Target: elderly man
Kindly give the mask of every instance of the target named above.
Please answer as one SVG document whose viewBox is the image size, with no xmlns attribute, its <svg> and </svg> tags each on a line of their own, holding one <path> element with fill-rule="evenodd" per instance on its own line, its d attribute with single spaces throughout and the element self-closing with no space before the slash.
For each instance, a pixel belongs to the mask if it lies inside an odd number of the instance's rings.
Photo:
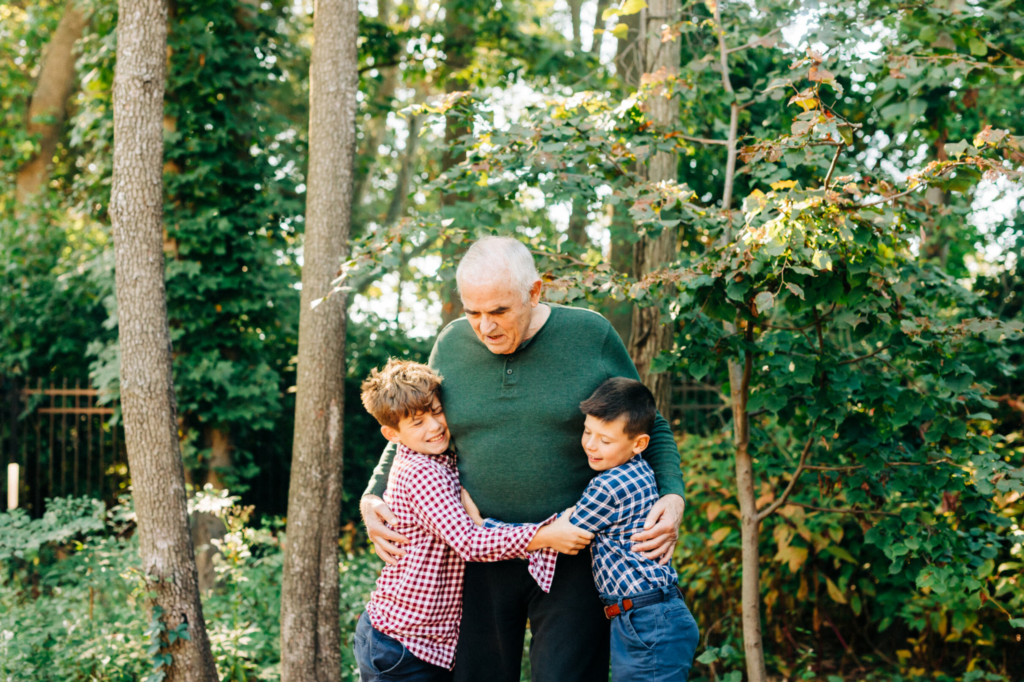
<svg viewBox="0 0 1024 682">
<path fill-rule="evenodd" d="M 638 375 L 621 340 L 607 320 L 593 311 L 540 303 L 542 284 L 529 250 L 514 238 L 488 237 L 475 242 L 462 259 L 456 277 L 466 316 L 440 331 L 428 363 L 444 377 L 444 407 L 458 457 L 460 480 L 485 516 L 511 522 L 538 522 L 574 504 L 594 475 L 581 446 L 584 418 L 578 407 L 606 378 Z M 609 629 L 591 573 L 589 552 L 559 557 L 551 593 L 544 594 L 530 577 L 526 560 L 466 565 L 463 616 L 454 675 L 458 682 L 518 682 L 527 620 L 533 636 L 530 657 L 534 682 L 608 682 Z M 672 556 L 684 507 L 679 455 L 668 423 L 659 415 L 643 457 L 654 469 L 660 496 L 645 525 L 646 530 L 634 537 L 634 550 L 667 563 Z M 394 517 L 381 499 L 395 448 L 386 449 L 361 502 L 362 514 L 379 557 L 391 564 L 402 556 L 405 539 L 384 525 Z"/>
</svg>

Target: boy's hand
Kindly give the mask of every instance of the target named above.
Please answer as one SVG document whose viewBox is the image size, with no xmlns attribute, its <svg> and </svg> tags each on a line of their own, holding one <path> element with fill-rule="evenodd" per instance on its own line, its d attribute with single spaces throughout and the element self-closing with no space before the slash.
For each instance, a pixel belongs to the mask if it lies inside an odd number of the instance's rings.
<svg viewBox="0 0 1024 682">
<path fill-rule="evenodd" d="M 527 552 L 545 548 L 550 548 L 564 554 L 575 555 L 587 547 L 594 537 L 593 533 L 581 529 L 571 523 L 570 519 L 575 507 L 571 507 L 555 521 L 540 528 L 527 548 Z"/>
<path fill-rule="evenodd" d="M 386 523 L 394 523 L 398 520 L 381 498 L 373 495 L 365 495 L 360 502 L 360 510 L 370 539 L 374 545 L 375 551 L 379 557 L 389 565 L 395 565 L 407 552 L 398 545 L 408 543 L 408 539 L 387 527 Z"/>
<path fill-rule="evenodd" d="M 646 558 L 656 560 L 662 565 L 667 565 L 672 558 L 679 534 L 685 503 L 681 495 L 669 494 L 660 498 L 651 509 L 644 524 L 644 530 L 633 535 L 630 539 L 637 544 L 632 547 L 632 551 L 643 554 Z"/>
<path fill-rule="evenodd" d="M 462 487 L 461 492 L 461 501 L 467 513 L 476 525 L 481 527 L 484 523 L 484 520 L 477 507 L 466 489 Z"/>
</svg>

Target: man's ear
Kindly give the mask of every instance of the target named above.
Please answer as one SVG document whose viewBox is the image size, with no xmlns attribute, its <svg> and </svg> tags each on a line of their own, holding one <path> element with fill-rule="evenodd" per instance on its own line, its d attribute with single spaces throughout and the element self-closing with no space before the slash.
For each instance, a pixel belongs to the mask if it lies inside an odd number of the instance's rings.
<svg viewBox="0 0 1024 682">
<path fill-rule="evenodd" d="M 394 428 L 387 426 L 381 426 L 381 432 L 384 437 L 389 441 L 395 443 L 399 443 L 399 436 L 398 432 Z"/>
<path fill-rule="evenodd" d="M 531 287 L 530 292 L 530 302 L 531 306 L 536 307 L 539 303 L 543 284 L 541 280 L 537 280 Z"/>
<path fill-rule="evenodd" d="M 633 445 L 633 450 L 634 454 L 638 454 L 645 450 L 649 444 L 650 436 L 647 434 L 642 434 L 635 439 Z"/>
</svg>

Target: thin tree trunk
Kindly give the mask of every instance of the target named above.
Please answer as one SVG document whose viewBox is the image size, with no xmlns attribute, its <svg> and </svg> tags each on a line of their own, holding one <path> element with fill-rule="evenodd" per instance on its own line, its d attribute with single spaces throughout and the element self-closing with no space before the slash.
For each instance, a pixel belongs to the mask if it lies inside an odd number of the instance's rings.
<svg viewBox="0 0 1024 682">
<path fill-rule="evenodd" d="M 171 347 L 165 297 L 162 209 L 163 102 L 166 64 L 167 6 L 160 0 L 120 0 L 113 102 L 114 112 L 114 144 L 111 200 L 121 356 L 120 387 L 126 446 L 133 486 L 143 569 L 169 630 L 187 622 L 189 639 L 180 639 L 165 651 L 173 656 L 165 680 L 209 681 L 217 678 L 198 591 L 196 566 L 188 519 L 183 467 L 179 447 L 175 399 L 171 367 Z"/>
<path fill-rule="evenodd" d="M 767 682 L 760 617 L 760 589 L 759 524 L 757 516 L 753 463 L 749 450 L 749 416 L 747 410 L 752 363 L 751 351 L 747 350 L 742 365 L 737 358 L 728 360 L 734 429 L 735 463 L 741 516 L 741 558 L 742 574 L 741 597 L 743 637 L 748 682 Z M 737 152 L 739 106 L 734 101 L 730 108 L 730 118 L 727 148 L 727 162 L 722 201 L 722 209 L 727 222 L 724 234 L 726 242 L 732 241 L 732 226 L 731 207 Z M 724 0 L 717 0 L 713 10 L 719 45 L 719 55 L 723 90 L 730 96 L 735 93 L 731 82 L 724 26 L 721 17 L 721 7 Z M 724 328 L 727 333 L 735 333 L 738 326 L 726 321 Z M 748 344 L 753 342 L 753 328 L 748 326 L 745 333 Z"/>
<path fill-rule="evenodd" d="M 673 341 L 673 327 L 661 323 L 661 310 L 659 306 L 638 307 L 633 308 L 629 350 L 642 382 L 653 392 L 661 415 L 671 415 L 671 375 L 665 372 L 651 373 L 651 362 L 663 351 L 671 349 Z M 678 74 L 680 57 L 679 41 L 661 42 L 660 27 L 666 16 L 674 16 L 678 9 L 678 0 L 651 0 L 649 8 L 641 12 L 641 21 L 647 23 L 642 38 L 645 49 L 645 73 L 653 73 L 663 68 L 670 74 Z M 657 237 L 643 236 L 634 245 L 634 271 L 639 279 L 658 270 L 675 259 L 677 239 L 674 229 L 664 228 Z M 656 128 L 662 129 L 674 126 L 679 116 L 679 103 L 676 97 L 653 96 L 648 101 L 648 113 Z M 658 151 L 648 162 L 645 169 L 647 178 L 651 183 L 676 181 L 678 160 L 675 154 Z"/>
<path fill-rule="evenodd" d="M 77 40 L 81 38 L 86 22 L 85 16 L 76 6 L 73 0 L 69 0 L 61 20 L 47 47 L 27 115 L 29 134 L 40 134 L 40 151 L 28 162 L 19 169 L 16 182 L 16 201 L 20 204 L 27 203 L 48 181 L 50 167 L 66 114 L 68 100 L 74 88 L 76 80 L 74 47 Z M 53 123 L 45 123 L 36 119 L 52 115 Z"/>
<path fill-rule="evenodd" d="M 606 23 L 602 18 L 603 13 L 610 6 L 610 0 L 598 0 L 597 4 L 596 15 L 594 23 L 594 30 L 591 47 L 590 46 L 589 53 L 600 57 L 602 43 L 605 33 L 596 33 L 596 29 L 604 29 Z"/>
<path fill-rule="evenodd" d="M 281 610 L 282 682 L 336 682 L 341 676 L 339 609 L 338 539 L 340 516 L 342 461 L 342 420 L 344 401 L 346 302 L 344 296 L 333 296 L 314 308 L 312 303 L 326 295 L 347 251 L 352 206 L 357 72 L 358 9 L 355 0 L 318 0 L 314 12 L 314 44 L 310 72 L 310 151 L 299 335 L 296 412 L 289 499 Z"/>
<path fill-rule="evenodd" d="M 213 558 L 218 551 L 213 544 L 213 539 L 222 540 L 226 534 L 224 522 L 217 516 L 208 512 L 194 512 L 191 522 L 193 541 L 195 547 L 199 589 L 202 594 L 216 587 L 216 573 Z M 222 472 L 231 468 L 232 462 L 231 453 L 232 445 L 229 431 L 225 429 L 216 429 L 208 427 L 203 432 L 204 447 L 210 450 L 209 466 L 207 474 L 207 481 L 214 489 L 221 490 L 225 488 Z"/>
<path fill-rule="evenodd" d="M 416 156 L 418 149 L 420 130 L 422 126 L 422 117 L 418 115 L 411 115 L 408 121 L 408 135 L 406 143 L 406 147 L 395 188 L 386 216 L 385 225 L 390 225 L 400 218 L 405 208 L 410 185 L 411 177 L 416 167 Z"/>
<path fill-rule="evenodd" d="M 585 198 L 578 197 L 573 199 L 571 212 L 567 231 L 569 240 L 581 246 L 586 246 L 589 240 L 586 230 L 587 223 L 588 203 Z"/>
</svg>

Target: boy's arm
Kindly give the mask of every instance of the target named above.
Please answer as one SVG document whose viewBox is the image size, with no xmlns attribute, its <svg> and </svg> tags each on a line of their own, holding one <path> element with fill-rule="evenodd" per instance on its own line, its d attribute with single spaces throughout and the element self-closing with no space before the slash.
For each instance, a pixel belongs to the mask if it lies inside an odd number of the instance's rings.
<svg viewBox="0 0 1024 682">
<path fill-rule="evenodd" d="M 444 474 L 432 467 L 423 467 L 415 476 L 416 484 L 404 492 L 411 501 L 418 521 L 427 529 L 442 539 L 466 561 L 488 562 L 527 557 L 526 549 L 540 528 L 540 524 L 527 524 L 497 528 L 487 528 L 475 525 L 461 504 L 458 491 Z"/>
</svg>

